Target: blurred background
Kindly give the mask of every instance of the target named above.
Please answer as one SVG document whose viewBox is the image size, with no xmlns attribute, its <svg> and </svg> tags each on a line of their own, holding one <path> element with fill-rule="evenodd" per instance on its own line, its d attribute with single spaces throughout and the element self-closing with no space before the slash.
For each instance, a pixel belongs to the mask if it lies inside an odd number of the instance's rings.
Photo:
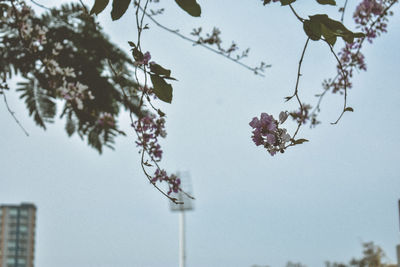
<svg viewBox="0 0 400 267">
<path fill-rule="evenodd" d="M 167 139 L 162 144 L 165 150 L 162 166 L 170 171 L 190 171 L 196 209 L 186 214 L 187 267 L 213 266 L 224 267 L 261 265 L 285 266 L 288 261 L 300 262 L 308 266 L 323 266 L 325 261 L 347 262 L 353 257 L 361 255 L 361 243 L 372 240 L 385 251 L 389 262 L 396 262 L 396 245 L 400 243 L 398 203 L 400 196 L 399 87 L 400 81 L 398 44 L 400 40 L 400 8 L 396 5 L 387 33 L 365 48 L 368 71 L 355 75 L 347 101 L 356 112 L 346 114 L 338 125 L 332 126 L 342 109 L 342 95 L 328 95 L 324 100 L 320 117 L 323 123 L 314 129 L 303 127 L 298 135 L 311 141 L 272 157 L 252 142 L 249 124 L 252 118 L 266 112 L 277 117 L 280 111 L 297 109 L 296 101 L 285 103 L 283 98 L 292 94 L 296 79 L 298 63 L 306 38 L 301 25 L 287 8 L 283 8 L 278 4 L 263 6 L 261 1 L 198 1 L 202 8 L 201 18 L 190 17 L 172 1 L 162 1 L 159 5 L 166 8 L 165 14 L 156 18 L 164 25 L 188 35 L 193 28 L 201 26 L 208 32 L 215 26 L 220 29 L 226 47 L 234 40 L 242 49 L 250 47 L 250 56 L 244 62 L 256 66 L 261 60 L 273 66 L 265 72 L 265 77 L 259 77 L 224 58 L 200 47 L 196 47 L 157 27 L 149 21 L 150 30 L 143 33 L 142 46 L 160 64 L 172 70 L 174 93 L 173 104 L 157 103 L 167 115 Z M 56 121 L 46 132 L 35 126 L 18 94 L 8 93 L 9 104 L 31 136 L 27 138 L 0 102 L 0 115 L 2 134 L 0 141 L 0 204 L 33 203 L 37 206 L 35 267 L 96 267 L 127 266 L 160 267 L 178 265 L 178 214 L 170 212 L 168 200 L 152 187 L 141 171 L 140 160 L 127 114 L 121 115 L 119 125 L 126 125 L 127 137 L 117 138 L 115 151 L 106 150 L 100 155 L 75 136 L 68 138 L 64 130 L 64 122 Z M 321 80 L 335 76 L 336 61 L 323 42 L 311 42 L 305 57 L 300 85 L 300 95 L 305 102 L 316 104 L 314 95 L 322 91 Z M 128 41 L 136 41 L 136 29 L 132 6 L 121 20 L 112 23 L 109 8 L 98 16 L 100 24 L 113 41 L 129 54 Z M 294 5 L 302 16 L 326 12 L 339 20 L 338 8 L 303 2 Z M 344 24 L 352 30 L 352 14 L 358 1 L 349 1 Z M 68 1 L 40 0 L 41 4 L 51 7 Z M 289 129 L 295 129 L 295 123 L 287 122 Z M 335 49 L 340 49 L 343 43 L 339 40 Z M 84 1 L 90 8 L 94 1 Z M 345 1 L 337 0 L 339 7 Z"/>
</svg>

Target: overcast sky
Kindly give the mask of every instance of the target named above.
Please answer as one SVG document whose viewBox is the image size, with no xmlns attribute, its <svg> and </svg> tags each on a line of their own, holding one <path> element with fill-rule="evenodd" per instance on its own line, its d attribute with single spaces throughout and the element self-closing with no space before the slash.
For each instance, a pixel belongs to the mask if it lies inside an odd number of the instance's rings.
<svg viewBox="0 0 400 267">
<path fill-rule="evenodd" d="M 284 103 L 284 98 L 293 92 L 299 58 L 306 38 L 301 26 L 289 10 L 277 4 L 264 7 L 261 1 L 199 1 L 203 10 L 201 19 L 188 16 L 172 1 L 161 1 L 167 12 L 158 19 L 167 26 L 188 34 L 195 27 L 202 26 L 206 31 L 217 25 L 227 46 L 234 40 L 242 48 L 251 47 L 251 53 L 246 62 L 254 66 L 261 60 L 273 65 L 262 78 L 219 56 L 199 47 L 195 47 L 149 23 L 151 30 L 143 33 L 142 48 L 151 52 L 153 60 L 168 68 L 179 81 L 174 83 L 174 99 L 171 105 L 159 104 L 167 114 L 168 137 L 163 144 L 165 151 L 162 166 L 171 171 L 185 170 L 190 172 L 195 201 L 195 210 L 187 214 L 187 267 L 249 267 L 254 264 L 284 267 L 287 261 L 300 262 L 309 266 L 323 266 L 324 261 L 347 261 L 361 254 L 361 242 L 373 241 L 385 250 L 390 262 L 396 262 L 395 246 L 400 243 L 397 202 L 400 197 L 399 77 L 400 8 L 394 7 L 395 16 L 390 20 L 389 32 L 364 49 L 369 70 L 355 75 L 347 103 L 356 111 L 346 114 L 337 126 L 330 125 L 342 110 L 342 97 L 334 95 L 327 96 L 323 104 L 321 118 L 324 123 L 314 129 L 303 128 L 299 135 L 311 141 L 273 157 L 252 143 L 249 121 L 263 111 L 276 116 L 283 110 L 294 110 L 296 102 Z M 0 118 L 2 125 L 1 152 L 0 203 L 34 202 L 38 208 L 35 263 L 36 267 L 155 267 L 178 266 L 178 215 L 169 211 L 168 201 L 148 183 L 141 171 L 133 134 L 118 138 L 115 151 L 107 150 L 101 156 L 75 136 L 69 139 L 64 131 L 64 122 L 56 121 L 46 132 L 35 126 L 16 93 L 8 93 L 10 105 L 31 136 L 26 138 L 7 111 L 4 104 L 0 102 Z M 307 102 L 316 103 L 313 95 L 321 91 L 321 80 L 335 75 L 335 60 L 324 43 L 312 42 L 306 54 L 299 95 Z M 127 15 L 117 22 L 111 22 L 108 9 L 98 17 L 102 25 L 115 43 L 129 53 L 128 40 L 136 40 L 133 15 Z M 328 12 L 338 18 L 337 7 L 327 8 L 303 1 L 295 5 L 302 16 Z M 356 1 L 350 1 L 345 23 L 352 29 L 351 16 Z M 125 113 L 120 122 L 129 132 L 129 122 Z M 53 6 L 61 1 L 41 0 L 44 5 Z M 296 125 L 288 123 L 292 130 Z M 343 44 L 339 41 L 336 50 Z"/>
</svg>

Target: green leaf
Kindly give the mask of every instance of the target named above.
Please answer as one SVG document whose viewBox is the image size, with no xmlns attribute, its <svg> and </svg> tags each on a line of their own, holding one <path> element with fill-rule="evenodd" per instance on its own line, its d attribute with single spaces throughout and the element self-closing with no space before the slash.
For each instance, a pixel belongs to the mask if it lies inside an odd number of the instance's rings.
<svg viewBox="0 0 400 267">
<path fill-rule="evenodd" d="M 345 34 L 344 33 L 342 37 L 343 39 L 344 40 L 349 43 L 353 43 L 354 41 L 354 35 L 351 31 L 350 33 Z"/>
<path fill-rule="evenodd" d="M 280 0 L 282 6 L 288 5 L 296 1 L 297 0 Z"/>
<path fill-rule="evenodd" d="M 323 24 L 321 24 L 321 30 L 322 34 L 327 42 L 331 45 L 333 46 L 336 42 L 337 38 L 337 36 Z"/>
<path fill-rule="evenodd" d="M 176 3 L 185 11 L 189 14 L 194 17 L 200 17 L 201 13 L 201 9 L 200 5 L 195 1 L 197 0 L 175 0 Z"/>
<path fill-rule="evenodd" d="M 88 136 L 88 144 L 94 148 L 101 154 L 102 152 L 102 144 L 100 140 L 99 133 L 96 129 L 92 129 L 89 133 Z"/>
<path fill-rule="evenodd" d="M 315 41 L 321 39 L 321 33 L 322 35 L 321 28 L 321 24 L 318 22 L 314 20 L 305 20 L 303 23 L 303 28 L 305 32 L 310 39 Z"/>
<path fill-rule="evenodd" d="M 144 58 L 144 56 L 142 52 L 138 49 L 136 47 L 132 49 L 132 55 L 135 60 L 135 61 L 140 62 L 142 62 Z"/>
<path fill-rule="evenodd" d="M 160 117 L 164 117 L 166 114 L 159 109 L 158 108 L 157 113 L 158 113 Z"/>
<path fill-rule="evenodd" d="M 90 15 L 94 14 L 98 15 L 100 13 L 105 9 L 109 2 L 109 0 L 95 0 L 95 2 L 90 12 Z"/>
<path fill-rule="evenodd" d="M 166 82 L 163 78 L 157 75 L 153 74 L 151 74 L 151 79 L 153 86 L 153 90 L 157 97 L 161 100 L 165 102 L 170 103 L 172 102 L 172 86 Z"/>
<path fill-rule="evenodd" d="M 357 32 L 355 33 L 354 34 L 354 38 L 361 38 L 365 37 L 365 34 L 361 32 Z"/>
<path fill-rule="evenodd" d="M 111 14 L 112 20 L 117 20 L 119 19 L 124 15 L 128 8 L 131 1 L 132 0 L 113 0 L 112 9 Z"/>
<path fill-rule="evenodd" d="M 294 143 L 295 144 L 301 144 L 305 142 L 309 142 L 309 140 L 305 139 L 297 139 L 299 140 L 295 140 Z"/>
<path fill-rule="evenodd" d="M 344 109 L 345 113 L 346 111 L 353 112 L 354 112 L 354 109 L 350 107 L 348 107 Z"/>
<path fill-rule="evenodd" d="M 132 41 L 128 41 L 128 43 L 131 47 L 136 48 L 135 42 L 134 44 Z"/>
<path fill-rule="evenodd" d="M 320 24 L 324 26 L 323 31 L 324 37 L 328 39 L 328 43 L 333 44 L 334 44 L 336 40 L 335 40 L 334 36 L 337 36 L 342 37 L 343 40 L 349 43 L 353 42 L 355 37 L 354 33 L 346 28 L 341 22 L 334 20 L 330 18 L 325 14 L 316 14 L 318 15 L 310 16 L 310 20 Z"/>
<path fill-rule="evenodd" d="M 163 76 L 170 77 L 171 73 L 171 71 L 162 67 L 161 65 L 155 63 L 151 63 L 150 66 L 150 71 L 160 76 L 162 75 Z"/>
<path fill-rule="evenodd" d="M 56 105 L 43 89 L 37 86 L 37 85 L 33 79 L 30 79 L 26 82 L 22 82 L 18 83 L 17 91 L 21 93 L 20 98 L 25 100 L 26 105 L 29 112 L 29 115 L 33 117 L 36 123 L 42 128 L 46 129 L 45 122 L 52 122 L 56 114 Z"/>
<path fill-rule="evenodd" d="M 70 116 L 68 116 L 67 119 L 65 127 L 66 133 L 67 131 L 68 136 L 72 136 L 72 134 L 76 131 L 76 127 L 74 122 Z"/>
<path fill-rule="evenodd" d="M 324 5 L 336 5 L 336 4 L 335 0 L 317 0 L 318 3 Z"/>
</svg>

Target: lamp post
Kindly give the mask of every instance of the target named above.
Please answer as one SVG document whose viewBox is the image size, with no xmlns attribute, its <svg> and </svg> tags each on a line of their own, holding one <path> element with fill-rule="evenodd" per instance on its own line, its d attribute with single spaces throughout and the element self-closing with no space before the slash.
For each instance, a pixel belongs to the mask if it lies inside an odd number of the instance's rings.
<svg viewBox="0 0 400 267">
<path fill-rule="evenodd" d="M 189 211 L 194 209 L 193 200 L 186 195 L 187 194 L 192 195 L 190 180 L 190 176 L 188 172 L 178 172 L 177 176 L 181 181 L 181 188 L 185 193 L 180 191 L 172 195 L 172 197 L 176 198 L 179 202 L 184 204 L 176 204 L 170 201 L 170 207 L 171 211 L 175 212 L 179 212 L 179 267 L 185 267 L 186 260 L 185 247 L 185 211 Z"/>
<path fill-rule="evenodd" d="M 398 245 L 397 246 L 397 263 L 398 267 L 400 267 L 400 244 Z M 400 222 L 400 198 L 398 201 L 399 220 L 399 224 Z M 400 226 L 400 224 L 398 225 Z"/>
</svg>

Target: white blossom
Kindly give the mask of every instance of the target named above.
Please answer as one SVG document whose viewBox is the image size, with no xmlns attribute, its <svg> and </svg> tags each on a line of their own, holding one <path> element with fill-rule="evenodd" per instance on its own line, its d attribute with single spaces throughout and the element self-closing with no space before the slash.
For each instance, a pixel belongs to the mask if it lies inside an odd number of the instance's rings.
<svg viewBox="0 0 400 267">
<path fill-rule="evenodd" d="M 21 33 L 24 38 L 26 38 L 30 37 L 31 34 L 33 30 L 32 26 L 30 22 L 25 22 L 27 23 L 23 23 L 21 27 Z"/>
<path fill-rule="evenodd" d="M 88 96 L 90 100 L 94 100 L 95 98 L 90 90 L 88 90 Z"/>
<path fill-rule="evenodd" d="M 67 78 L 68 77 L 76 78 L 75 71 L 74 73 L 75 70 L 71 67 L 67 67 L 63 69 L 64 74 Z"/>
<path fill-rule="evenodd" d="M 77 81 L 76 88 L 78 92 L 78 93 L 82 93 L 88 89 L 88 86 L 84 85 L 79 82 L 78 83 Z"/>
<path fill-rule="evenodd" d="M 77 108 L 80 110 L 84 109 L 83 108 L 83 104 L 82 99 L 78 98 L 76 98 L 74 99 L 76 104 L 77 104 Z"/>
</svg>

